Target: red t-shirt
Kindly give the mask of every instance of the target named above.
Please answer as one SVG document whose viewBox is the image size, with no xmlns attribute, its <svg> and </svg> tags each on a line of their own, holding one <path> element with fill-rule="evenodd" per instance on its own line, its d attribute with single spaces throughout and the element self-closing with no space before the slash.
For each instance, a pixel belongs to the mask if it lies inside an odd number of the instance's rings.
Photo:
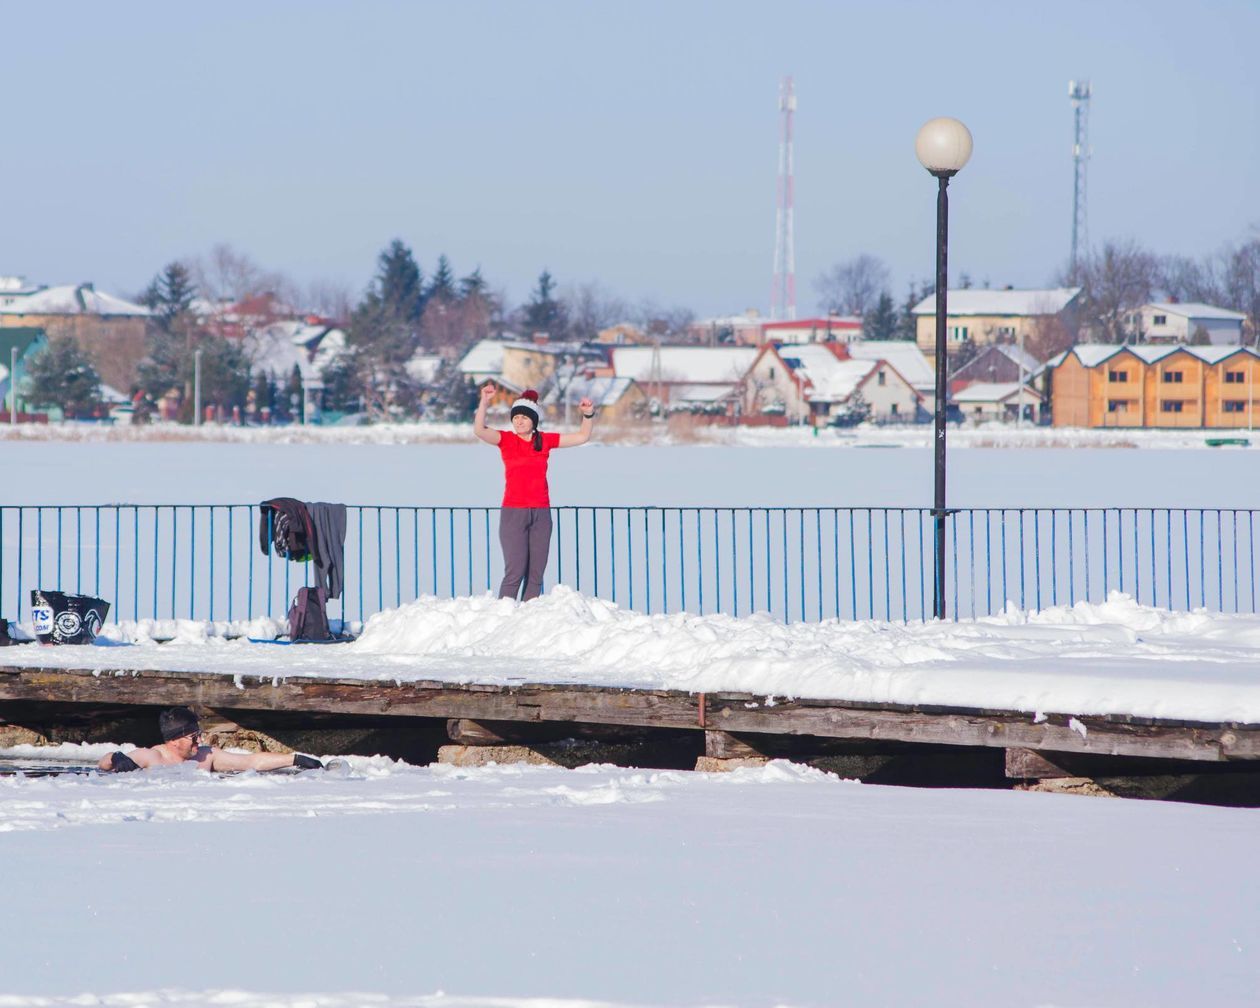
<svg viewBox="0 0 1260 1008">
<path fill-rule="evenodd" d="M 543 508 L 550 506 L 546 475 L 549 452 L 559 445 L 560 433 L 546 432 L 542 433 L 542 451 L 534 451 L 532 438 L 522 439 L 512 431 L 500 431 L 499 447 L 505 468 L 505 490 L 502 507 Z"/>
</svg>

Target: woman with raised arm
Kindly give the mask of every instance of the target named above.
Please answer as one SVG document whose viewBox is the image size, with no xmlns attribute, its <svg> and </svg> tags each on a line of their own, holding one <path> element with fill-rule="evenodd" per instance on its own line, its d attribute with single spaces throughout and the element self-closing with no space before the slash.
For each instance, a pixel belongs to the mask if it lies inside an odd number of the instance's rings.
<svg viewBox="0 0 1260 1008">
<path fill-rule="evenodd" d="M 474 435 L 482 441 L 499 448 L 505 471 L 505 488 L 500 516 L 499 535 L 504 557 L 504 576 L 499 593 L 500 598 L 516 598 L 524 583 L 523 602 L 536 597 L 541 593 L 552 529 L 547 472 L 549 454 L 554 449 L 582 445 L 589 441 L 593 429 L 594 405 L 591 399 L 583 398 L 578 405 L 583 419 L 578 432 L 561 434 L 539 431 L 540 415 L 537 392 L 528 389 L 512 405 L 510 412 L 511 430 L 490 429 L 486 424 L 486 410 L 495 393 L 495 385 L 488 383 L 482 387 L 474 421 Z"/>
</svg>

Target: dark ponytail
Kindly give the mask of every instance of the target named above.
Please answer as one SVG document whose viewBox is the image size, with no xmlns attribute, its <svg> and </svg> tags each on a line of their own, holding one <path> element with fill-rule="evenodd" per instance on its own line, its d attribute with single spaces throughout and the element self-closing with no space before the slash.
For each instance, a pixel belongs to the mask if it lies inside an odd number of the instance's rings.
<svg viewBox="0 0 1260 1008">
<path fill-rule="evenodd" d="M 532 437 L 533 450 L 536 452 L 541 452 L 543 448 L 543 440 L 542 433 L 535 427 Z"/>
</svg>

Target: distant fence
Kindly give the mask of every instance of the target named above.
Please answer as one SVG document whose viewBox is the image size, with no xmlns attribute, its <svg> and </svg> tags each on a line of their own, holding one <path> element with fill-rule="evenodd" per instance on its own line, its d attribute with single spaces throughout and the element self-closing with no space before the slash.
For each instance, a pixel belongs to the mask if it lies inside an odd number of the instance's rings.
<svg viewBox="0 0 1260 1008">
<path fill-rule="evenodd" d="M 553 509 L 554 528 L 546 586 L 559 582 L 642 613 L 769 613 L 779 620 L 866 619 L 905 621 L 929 619 L 932 611 L 932 517 L 929 509 L 780 507 L 563 507 Z M 947 519 L 946 613 L 952 618 L 991 615 L 1010 602 L 1022 610 L 1105 599 L 1111 590 L 1127 592 L 1143 603 L 1167 608 L 1257 612 L 1256 511 L 1227 509 L 993 509 L 952 510 Z M 182 618 L 220 620 L 283 617 L 297 588 L 313 581 L 313 568 L 260 553 L 257 505 L 0 506 L 0 615 L 26 620 L 32 587 L 100 595 L 112 603 L 111 620 Z M 496 591 L 501 577 L 497 508 L 348 506 L 344 598 L 329 613 L 353 621 L 426 595 L 449 597 Z"/>
</svg>

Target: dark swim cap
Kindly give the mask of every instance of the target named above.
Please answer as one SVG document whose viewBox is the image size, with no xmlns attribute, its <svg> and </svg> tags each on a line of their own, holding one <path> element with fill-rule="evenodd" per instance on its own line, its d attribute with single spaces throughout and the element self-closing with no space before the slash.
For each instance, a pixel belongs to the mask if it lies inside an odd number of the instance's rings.
<svg viewBox="0 0 1260 1008">
<path fill-rule="evenodd" d="M 164 741 L 168 741 L 189 735 L 200 730 L 199 720 L 189 707 L 174 707 L 162 711 L 159 716 L 159 724 L 160 732 Z"/>
</svg>

